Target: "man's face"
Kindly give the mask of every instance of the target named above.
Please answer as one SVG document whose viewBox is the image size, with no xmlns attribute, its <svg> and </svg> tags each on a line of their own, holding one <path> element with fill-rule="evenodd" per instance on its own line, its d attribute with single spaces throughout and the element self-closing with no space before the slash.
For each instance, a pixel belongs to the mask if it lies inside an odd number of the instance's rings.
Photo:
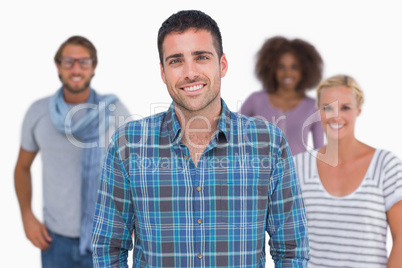
<svg viewBox="0 0 402 268">
<path fill-rule="evenodd" d="M 166 85 L 176 107 L 192 112 L 206 111 L 220 102 L 220 94 L 221 78 L 225 76 L 228 66 L 226 58 L 224 54 L 219 58 L 215 49 L 212 36 L 210 32 L 206 30 L 190 28 L 182 33 L 173 32 L 167 35 L 162 45 L 163 57 L 163 65 L 160 66 L 162 79 Z"/>
<path fill-rule="evenodd" d="M 62 62 L 57 65 L 58 72 L 59 76 L 64 88 L 71 93 L 80 93 L 84 91 L 89 89 L 90 82 L 93 76 L 94 76 L 95 66 L 92 65 L 91 59 L 88 66 L 88 59 L 90 59 L 90 55 L 86 48 L 82 46 L 78 45 L 66 45 L 62 53 Z M 81 58 L 81 62 L 73 61 Z"/>
</svg>

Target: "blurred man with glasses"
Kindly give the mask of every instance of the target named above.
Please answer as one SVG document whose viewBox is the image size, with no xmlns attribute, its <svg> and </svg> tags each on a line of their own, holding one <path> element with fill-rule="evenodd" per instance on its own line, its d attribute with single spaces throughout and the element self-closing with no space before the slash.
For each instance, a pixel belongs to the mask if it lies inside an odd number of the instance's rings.
<svg viewBox="0 0 402 268">
<path fill-rule="evenodd" d="M 93 267 L 92 262 L 91 231 L 96 194 L 100 173 L 100 167 L 108 141 L 116 128 L 127 120 L 129 115 L 128 111 L 115 95 L 100 95 L 89 86 L 94 75 L 97 64 L 97 52 L 93 44 L 85 38 L 80 36 L 72 36 L 61 45 L 54 58 L 62 86 L 53 96 L 47 97 L 34 102 L 29 109 L 24 120 L 22 130 L 21 146 L 15 170 L 15 187 L 20 206 L 24 229 L 27 237 L 33 245 L 42 250 L 42 267 Z M 32 188 L 30 168 L 39 150 L 41 154 L 43 173 L 43 223 L 34 215 L 31 205 Z"/>
</svg>

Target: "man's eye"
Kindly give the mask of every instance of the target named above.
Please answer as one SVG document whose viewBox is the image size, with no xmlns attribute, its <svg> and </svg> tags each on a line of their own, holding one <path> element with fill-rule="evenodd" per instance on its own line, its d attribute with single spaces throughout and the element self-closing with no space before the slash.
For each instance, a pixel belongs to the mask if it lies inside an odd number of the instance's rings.
<svg viewBox="0 0 402 268">
<path fill-rule="evenodd" d="M 169 64 L 175 64 L 180 62 L 180 60 L 178 59 L 174 59 L 170 61 Z"/>
<path fill-rule="evenodd" d="M 332 107 L 328 106 L 324 106 L 323 109 L 325 111 L 331 111 L 332 109 Z"/>
<path fill-rule="evenodd" d="M 345 111 L 349 110 L 351 108 L 347 106 L 343 106 L 341 109 Z"/>
<path fill-rule="evenodd" d="M 206 60 L 209 58 L 206 56 L 201 55 L 197 58 L 200 60 Z"/>
<path fill-rule="evenodd" d="M 91 61 L 91 59 L 79 59 L 79 63 L 82 64 L 89 64 Z"/>
</svg>

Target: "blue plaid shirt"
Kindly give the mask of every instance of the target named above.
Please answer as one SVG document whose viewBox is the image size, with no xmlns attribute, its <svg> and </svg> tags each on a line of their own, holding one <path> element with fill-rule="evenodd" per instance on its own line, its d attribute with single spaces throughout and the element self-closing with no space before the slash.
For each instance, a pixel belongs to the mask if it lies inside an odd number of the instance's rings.
<svg viewBox="0 0 402 268">
<path fill-rule="evenodd" d="M 181 143 L 182 131 L 176 116 L 173 103 L 168 111 L 137 121 L 131 122 L 117 130 L 109 146 L 103 168 L 94 220 L 93 236 L 94 252 L 94 267 L 127 267 L 128 250 L 134 248 L 132 267 L 265 267 L 265 230 L 270 236 L 270 251 L 276 267 L 307 267 L 308 253 L 308 243 L 305 210 L 291 152 L 281 131 L 272 124 L 231 112 L 222 99 L 222 110 L 216 133 L 205 150 L 196 167 L 191 159 L 188 147 Z M 134 230 L 134 244 L 131 236 Z"/>
</svg>

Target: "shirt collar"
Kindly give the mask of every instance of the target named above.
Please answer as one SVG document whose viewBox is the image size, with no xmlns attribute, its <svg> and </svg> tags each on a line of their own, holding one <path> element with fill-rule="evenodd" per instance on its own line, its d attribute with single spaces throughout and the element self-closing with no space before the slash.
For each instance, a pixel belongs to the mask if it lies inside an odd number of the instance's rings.
<svg viewBox="0 0 402 268">
<path fill-rule="evenodd" d="M 221 98 L 222 109 L 220 117 L 217 126 L 217 130 L 215 136 L 216 141 L 219 143 L 225 143 L 229 142 L 230 132 L 231 111 L 230 111 L 225 102 Z M 180 143 L 182 138 L 182 130 L 176 115 L 174 107 L 174 103 L 172 102 L 167 112 L 166 117 L 166 121 L 168 132 L 172 142 L 175 143 L 175 142 Z"/>
<path fill-rule="evenodd" d="M 166 117 L 166 122 L 168 131 L 170 138 L 173 143 L 178 139 L 178 141 L 176 142 L 180 143 L 181 141 L 181 133 L 182 131 L 176 115 L 174 107 L 174 103 L 172 102 L 167 112 Z"/>
<path fill-rule="evenodd" d="M 220 143 L 229 142 L 230 134 L 231 112 L 227 106 L 223 99 L 221 99 L 222 106 L 222 110 L 219 121 L 218 121 L 216 137 L 217 142 Z"/>
</svg>

